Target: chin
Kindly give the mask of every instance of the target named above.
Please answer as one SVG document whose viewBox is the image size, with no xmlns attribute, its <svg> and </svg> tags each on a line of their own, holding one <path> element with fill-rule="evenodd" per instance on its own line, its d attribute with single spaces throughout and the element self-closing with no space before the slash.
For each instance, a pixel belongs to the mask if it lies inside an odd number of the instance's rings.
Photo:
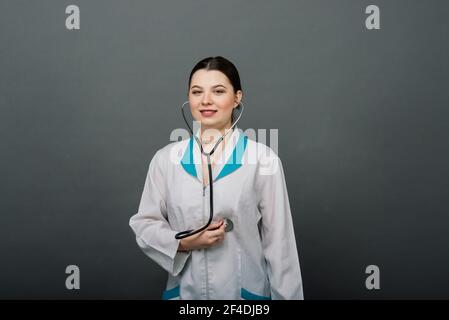
<svg viewBox="0 0 449 320">
<path fill-rule="evenodd" d="M 209 119 L 202 119 L 201 122 L 204 125 L 210 126 L 214 126 L 218 125 L 218 122 L 216 121 L 212 121 Z"/>
<path fill-rule="evenodd" d="M 210 128 L 215 128 L 219 126 L 219 122 L 218 121 L 214 121 L 209 119 L 205 119 L 201 121 L 202 125 L 206 126 Z"/>
</svg>

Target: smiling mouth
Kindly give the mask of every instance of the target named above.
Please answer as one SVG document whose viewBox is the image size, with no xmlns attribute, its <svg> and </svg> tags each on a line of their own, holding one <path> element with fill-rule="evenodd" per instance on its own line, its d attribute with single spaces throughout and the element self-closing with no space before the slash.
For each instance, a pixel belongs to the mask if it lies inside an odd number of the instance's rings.
<svg viewBox="0 0 449 320">
<path fill-rule="evenodd" d="M 208 117 L 212 116 L 218 111 L 216 110 L 201 110 L 200 112 L 203 116 Z"/>
</svg>

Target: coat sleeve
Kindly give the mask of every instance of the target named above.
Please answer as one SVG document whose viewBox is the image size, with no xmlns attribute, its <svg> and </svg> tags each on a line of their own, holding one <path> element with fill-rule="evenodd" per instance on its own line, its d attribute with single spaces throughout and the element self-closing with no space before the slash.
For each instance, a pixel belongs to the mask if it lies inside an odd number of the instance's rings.
<svg viewBox="0 0 449 320">
<path fill-rule="evenodd" d="M 164 176 L 164 161 L 160 155 L 160 149 L 151 160 L 146 178 L 140 203 L 137 213 L 130 218 L 129 224 L 136 236 L 137 243 L 144 253 L 172 275 L 177 276 L 182 270 L 191 252 L 179 252 L 178 248 L 180 240 L 175 239 L 176 231 L 172 230 L 169 224 L 167 216 Z"/>
<path fill-rule="evenodd" d="M 267 263 L 268 273 L 271 290 L 271 299 L 277 299 L 300 300 L 304 299 L 301 273 L 294 231 L 288 196 L 281 160 L 272 152 L 270 156 L 264 159 L 264 163 L 259 165 L 258 175 L 260 195 L 258 206 L 261 216 L 261 236 L 265 259 Z"/>
</svg>

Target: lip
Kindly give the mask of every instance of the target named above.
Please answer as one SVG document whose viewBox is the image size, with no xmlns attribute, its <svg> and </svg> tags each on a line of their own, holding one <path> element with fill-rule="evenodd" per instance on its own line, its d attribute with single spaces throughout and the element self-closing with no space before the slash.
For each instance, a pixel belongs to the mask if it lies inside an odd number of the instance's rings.
<svg viewBox="0 0 449 320">
<path fill-rule="evenodd" d="M 200 110 L 201 115 L 204 117 L 211 117 L 215 115 L 215 113 L 219 110 L 207 109 L 203 109 L 205 110 Z"/>
</svg>

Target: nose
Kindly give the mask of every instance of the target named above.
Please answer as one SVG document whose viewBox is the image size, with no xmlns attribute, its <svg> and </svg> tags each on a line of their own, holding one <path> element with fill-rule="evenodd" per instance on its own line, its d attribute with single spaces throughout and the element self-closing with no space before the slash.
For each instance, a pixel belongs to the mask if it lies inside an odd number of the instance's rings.
<svg viewBox="0 0 449 320">
<path fill-rule="evenodd" d="M 211 101 L 210 96 L 208 92 L 205 92 L 203 96 L 201 101 L 202 105 L 207 105 L 211 104 Z"/>
</svg>

